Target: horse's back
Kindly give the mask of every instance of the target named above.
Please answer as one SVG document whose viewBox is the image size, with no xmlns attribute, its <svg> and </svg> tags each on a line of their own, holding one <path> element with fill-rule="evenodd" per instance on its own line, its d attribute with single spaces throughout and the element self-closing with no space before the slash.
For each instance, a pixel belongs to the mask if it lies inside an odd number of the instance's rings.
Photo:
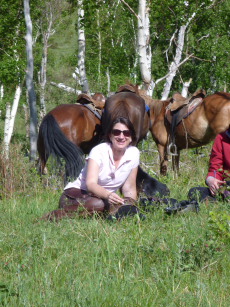
<svg viewBox="0 0 230 307">
<path fill-rule="evenodd" d="M 119 92 L 109 97 L 106 101 L 102 118 L 102 126 L 105 133 L 107 133 L 110 125 L 116 117 L 124 117 L 129 119 L 132 123 L 136 132 L 137 139 L 141 139 L 143 132 L 143 126 L 145 114 L 145 102 L 143 98 L 136 94 L 132 92 Z"/>
<path fill-rule="evenodd" d="M 207 144 L 213 140 L 217 134 L 222 132 L 229 128 L 230 120 L 230 94 L 223 92 L 218 92 L 211 95 L 206 96 L 200 105 L 186 118 L 177 126 L 176 133 L 176 141 L 179 149 L 192 148 Z"/>
<path fill-rule="evenodd" d="M 218 92 L 208 96 L 204 99 L 204 105 L 205 115 L 211 127 L 215 134 L 215 135 L 224 131 L 229 128 L 230 122 L 230 93 L 224 92 Z"/>
<path fill-rule="evenodd" d="M 97 126 L 101 125 L 100 124 L 100 119 L 96 117 L 94 113 L 89 109 L 83 105 L 75 104 L 63 104 L 58 106 L 52 110 L 48 113 L 53 115 L 61 129 L 68 139 L 80 147 L 83 141 L 90 141 L 93 137 L 96 132 Z"/>
<path fill-rule="evenodd" d="M 85 112 L 84 108 L 85 109 L 90 112 L 90 111 L 85 108 L 84 106 L 76 104 L 63 104 L 59 105 L 50 111 L 48 114 L 52 114 L 55 118 L 59 125 L 62 125 L 64 122 L 72 120 L 72 121 L 76 121 L 81 118 L 84 117 Z"/>
</svg>

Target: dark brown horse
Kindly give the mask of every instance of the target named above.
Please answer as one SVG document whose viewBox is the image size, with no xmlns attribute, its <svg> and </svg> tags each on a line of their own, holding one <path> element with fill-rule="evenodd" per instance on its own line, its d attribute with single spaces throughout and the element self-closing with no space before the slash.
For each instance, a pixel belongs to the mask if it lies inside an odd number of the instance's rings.
<svg viewBox="0 0 230 307">
<path fill-rule="evenodd" d="M 106 134 L 108 128 L 110 123 L 117 117 L 125 117 L 129 119 L 132 123 L 134 127 L 136 133 L 137 139 L 137 143 L 144 138 L 149 130 L 150 126 L 150 119 L 148 114 L 146 110 L 146 106 L 145 101 L 141 96 L 137 87 L 133 85 L 126 85 L 119 88 L 117 93 L 109 97 L 106 101 L 103 113 L 102 120 L 102 128 L 105 134 Z"/>
<path fill-rule="evenodd" d="M 39 157 L 39 166 L 41 175 L 45 172 L 45 167 L 50 154 L 57 158 L 58 162 L 62 159 L 65 161 L 66 177 L 76 178 L 84 165 L 84 154 L 89 153 L 93 146 L 99 143 L 101 132 L 100 120 L 101 116 L 94 106 L 88 103 L 91 102 L 99 102 L 103 108 L 103 96 L 96 96 L 90 97 L 87 95 L 83 94 L 78 97 L 78 100 L 85 105 L 77 104 L 63 104 L 58 106 L 49 112 L 43 119 L 39 129 L 37 145 Z"/>
<path fill-rule="evenodd" d="M 218 92 L 208 96 L 206 96 L 190 115 L 183 117 L 181 121 L 175 126 L 174 133 L 174 143 L 177 153 L 174 152 L 172 157 L 175 169 L 175 170 L 179 171 L 179 166 L 180 150 L 187 148 L 195 148 L 207 144 L 214 139 L 217 134 L 222 132 L 229 128 L 230 124 L 230 93 Z M 150 107 L 151 126 L 150 128 L 153 138 L 157 144 L 160 158 L 160 171 L 164 176 L 167 172 L 168 156 L 168 151 L 171 140 L 170 136 L 171 134 L 171 125 L 166 118 L 166 114 L 171 100 L 164 101 L 156 100 L 152 100 Z M 178 111 L 181 110 L 179 107 Z"/>
</svg>

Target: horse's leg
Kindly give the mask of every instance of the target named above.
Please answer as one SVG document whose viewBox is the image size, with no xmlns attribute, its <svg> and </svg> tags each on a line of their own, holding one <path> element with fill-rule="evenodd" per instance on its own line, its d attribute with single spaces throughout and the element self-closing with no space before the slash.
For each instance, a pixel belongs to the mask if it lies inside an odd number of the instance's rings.
<svg viewBox="0 0 230 307">
<path fill-rule="evenodd" d="M 158 146 L 158 150 L 160 159 L 160 173 L 165 176 L 167 173 L 168 158 L 167 149 L 166 149 L 167 147 L 160 144 L 156 145 Z"/>
</svg>

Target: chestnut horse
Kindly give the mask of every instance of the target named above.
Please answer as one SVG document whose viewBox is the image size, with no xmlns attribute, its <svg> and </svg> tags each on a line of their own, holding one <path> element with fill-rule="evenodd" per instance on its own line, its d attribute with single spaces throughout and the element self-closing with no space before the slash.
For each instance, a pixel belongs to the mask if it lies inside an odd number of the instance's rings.
<svg viewBox="0 0 230 307">
<path fill-rule="evenodd" d="M 92 147 L 99 143 L 101 132 L 101 111 L 103 108 L 105 103 L 105 99 L 104 95 L 100 93 L 96 93 L 92 97 L 86 94 L 79 95 L 77 101 L 79 104 L 63 104 L 56 107 L 52 110 L 44 117 L 40 126 L 38 135 L 37 146 L 39 157 L 39 168 L 40 174 L 45 173 L 45 166 L 50 155 L 53 155 L 60 164 L 62 158 L 65 162 L 65 179 L 70 178 L 76 178 L 80 172 L 84 165 L 84 154 L 88 154 Z"/>
<path fill-rule="evenodd" d="M 226 130 L 230 127 L 230 94 L 225 92 L 218 92 L 208 96 L 206 96 L 203 100 L 190 115 L 182 119 L 175 128 L 174 133 L 174 141 L 177 152 L 172 158 L 174 170 L 179 171 L 179 166 L 180 150 L 188 148 L 195 148 L 207 144 L 213 140 L 216 135 Z M 158 148 L 160 159 L 160 170 L 161 174 L 166 175 L 167 171 L 168 157 L 168 148 L 170 140 L 171 127 L 166 118 L 166 112 L 171 100 L 164 101 L 156 100 L 152 100 L 150 104 L 150 109 L 151 125 L 150 129 L 152 136 L 156 143 Z"/>
</svg>

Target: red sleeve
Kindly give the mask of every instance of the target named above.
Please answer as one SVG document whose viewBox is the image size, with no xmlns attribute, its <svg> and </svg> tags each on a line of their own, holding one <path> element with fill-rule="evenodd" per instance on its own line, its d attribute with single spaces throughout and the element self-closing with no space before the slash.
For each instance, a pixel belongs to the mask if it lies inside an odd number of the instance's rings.
<svg viewBox="0 0 230 307">
<path fill-rule="evenodd" d="M 222 141 L 223 137 L 222 134 L 219 134 L 215 139 L 212 149 L 209 162 L 209 168 L 207 176 L 212 176 L 220 180 L 223 180 L 223 152 Z"/>
</svg>

